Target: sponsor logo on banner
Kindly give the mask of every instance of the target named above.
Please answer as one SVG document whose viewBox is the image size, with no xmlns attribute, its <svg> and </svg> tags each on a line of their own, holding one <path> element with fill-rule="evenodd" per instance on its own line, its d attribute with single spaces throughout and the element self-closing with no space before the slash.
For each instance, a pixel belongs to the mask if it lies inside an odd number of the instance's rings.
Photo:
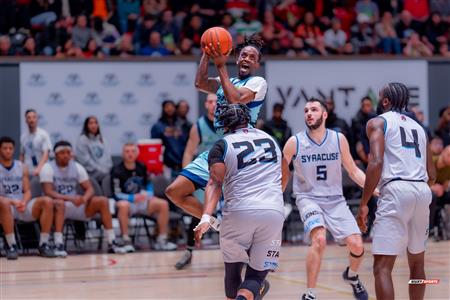
<svg viewBox="0 0 450 300">
<path fill-rule="evenodd" d="M 188 77 L 189 76 L 185 73 L 177 73 L 175 77 L 174 82 L 175 85 L 186 86 L 190 84 Z"/>
<path fill-rule="evenodd" d="M 65 83 L 66 86 L 73 87 L 78 87 L 82 85 L 83 83 L 79 74 L 77 73 L 69 73 L 66 78 Z"/>
<path fill-rule="evenodd" d="M 83 122 L 82 117 L 79 113 L 70 113 L 67 117 L 64 123 L 68 126 L 73 127 L 78 127 L 82 126 Z"/>
<path fill-rule="evenodd" d="M 136 133 L 132 131 L 125 131 L 122 135 L 120 139 L 121 143 L 123 144 L 132 143 L 136 143 L 138 139 Z"/>
<path fill-rule="evenodd" d="M 92 106 L 101 104 L 102 101 L 99 96 L 97 92 L 91 92 L 87 93 L 83 101 L 83 103 L 89 106 Z"/>
<path fill-rule="evenodd" d="M 119 85 L 119 81 L 116 75 L 117 74 L 111 73 L 106 73 L 103 78 L 102 83 L 103 86 L 106 86 L 111 87 Z"/>
<path fill-rule="evenodd" d="M 142 74 L 141 74 L 138 80 L 137 84 L 140 86 L 152 86 L 156 83 L 154 79 L 153 78 L 152 74 L 148 73 L 144 73 Z"/>
<path fill-rule="evenodd" d="M 164 91 L 162 92 L 160 92 L 157 97 L 157 102 L 161 103 L 166 100 L 171 99 L 171 97 L 169 93 Z"/>
<path fill-rule="evenodd" d="M 117 126 L 121 123 L 120 122 L 118 115 L 115 113 L 107 113 L 104 117 L 102 123 L 103 125 L 108 126 Z"/>
<path fill-rule="evenodd" d="M 29 86 L 39 87 L 44 86 L 46 85 L 46 81 L 44 77 L 41 73 L 32 73 L 27 81 Z"/>
<path fill-rule="evenodd" d="M 54 144 L 59 141 L 64 140 L 64 138 L 61 132 L 51 132 L 50 135 L 51 140 L 52 144 Z"/>
<path fill-rule="evenodd" d="M 133 105 L 137 104 L 138 101 L 134 93 L 130 92 L 124 92 L 122 95 L 121 99 L 120 97 L 120 103 L 126 105 Z"/>
<path fill-rule="evenodd" d="M 47 105 L 52 106 L 59 106 L 64 105 L 65 101 L 62 96 L 59 92 L 51 92 L 46 101 Z"/>
<path fill-rule="evenodd" d="M 153 125 L 154 121 L 153 120 L 153 114 L 151 113 L 142 113 L 138 121 L 140 125 L 148 126 Z"/>
</svg>

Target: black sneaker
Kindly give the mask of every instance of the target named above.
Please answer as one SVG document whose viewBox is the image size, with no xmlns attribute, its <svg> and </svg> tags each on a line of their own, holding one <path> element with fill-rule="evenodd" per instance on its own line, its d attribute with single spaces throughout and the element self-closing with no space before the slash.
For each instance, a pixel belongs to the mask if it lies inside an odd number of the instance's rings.
<svg viewBox="0 0 450 300">
<path fill-rule="evenodd" d="M 54 249 L 53 249 L 46 243 L 44 243 L 38 247 L 39 253 L 40 256 L 48 258 L 53 258 L 57 257 L 56 253 L 55 253 Z"/>
<path fill-rule="evenodd" d="M 54 250 L 54 252 L 55 256 L 64 258 L 68 255 L 65 249 L 64 250 L 64 245 L 62 244 L 56 244 Z"/>
<path fill-rule="evenodd" d="M 188 250 L 186 250 L 180 260 L 175 264 L 175 268 L 178 270 L 180 270 L 182 269 L 191 263 L 192 257 L 192 252 Z"/>
<path fill-rule="evenodd" d="M 260 290 L 259 296 L 256 297 L 255 300 L 262 300 L 265 295 L 266 295 L 270 288 L 270 285 L 268 281 L 267 280 L 263 280 L 265 281 L 263 282 Z"/>
<path fill-rule="evenodd" d="M 348 266 L 342 275 L 343 279 L 343 280 L 350 284 L 352 286 L 353 292 L 355 299 L 360 300 L 368 300 L 368 294 L 365 288 L 360 280 L 359 281 L 359 276 L 357 275 L 353 277 L 349 277 L 348 274 L 349 267 Z"/>
<path fill-rule="evenodd" d="M 5 245 L 6 254 L 6 258 L 9 260 L 16 260 L 18 257 L 18 253 L 17 246 L 18 245 L 14 244 L 10 246 Z"/>
<path fill-rule="evenodd" d="M 305 293 L 304 295 L 303 293 L 301 300 L 317 300 L 317 297 L 314 295 L 310 293 Z"/>
<path fill-rule="evenodd" d="M 113 243 L 108 245 L 108 253 L 120 254 L 124 254 L 127 253 L 126 249 L 121 245 L 120 245 L 115 241 L 113 241 Z"/>
</svg>

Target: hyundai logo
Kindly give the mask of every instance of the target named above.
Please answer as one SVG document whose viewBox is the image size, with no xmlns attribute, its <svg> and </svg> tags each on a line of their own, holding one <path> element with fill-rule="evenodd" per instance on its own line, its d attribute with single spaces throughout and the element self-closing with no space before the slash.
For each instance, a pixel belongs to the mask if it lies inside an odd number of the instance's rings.
<svg viewBox="0 0 450 300">
<path fill-rule="evenodd" d="M 137 141 L 137 136 L 135 132 L 131 131 L 125 131 L 122 135 L 121 139 L 120 139 L 122 144 L 132 143 L 136 143 Z"/>
<path fill-rule="evenodd" d="M 74 127 L 78 127 L 82 126 L 83 122 L 81 115 L 77 113 L 70 113 L 66 119 L 65 124 L 68 126 Z"/>
<path fill-rule="evenodd" d="M 139 123 L 140 125 L 149 126 L 153 124 L 153 114 L 147 112 L 142 114 L 139 119 Z"/>
<path fill-rule="evenodd" d="M 133 105 L 137 103 L 138 101 L 134 94 L 135 93 L 129 92 L 124 92 L 120 100 L 121 105 L 122 104 L 129 105 Z"/>
<path fill-rule="evenodd" d="M 28 85 L 33 86 L 44 86 L 46 83 L 46 81 L 42 74 L 38 73 L 32 73 L 28 81 Z"/>
<path fill-rule="evenodd" d="M 111 73 L 106 73 L 103 78 L 102 83 L 105 86 L 117 86 L 119 83 L 119 81 L 116 75 L 117 74 Z"/>
<path fill-rule="evenodd" d="M 120 124 L 120 121 L 117 115 L 118 114 L 112 113 L 108 113 L 104 116 L 103 121 L 103 125 L 108 126 L 116 126 Z"/>
<path fill-rule="evenodd" d="M 62 97 L 62 95 L 58 92 L 52 92 L 47 99 L 46 102 L 49 106 L 60 106 L 64 104 L 65 102 L 65 101 Z"/>
<path fill-rule="evenodd" d="M 82 85 L 83 83 L 79 74 L 77 73 L 69 73 L 67 77 L 66 78 L 65 82 L 66 86 L 73 87 L 77 87 Z"/>
<path fill-rule="evenodd" d="M 102 101 L 99 96 L 96 92 L 91 92 L 87 93 L 83 101 L 84 104 L 89 105 L 97 105 L 101 104 Z"/>
<path fill-rule="evenodd" d="M 155 80 L 153 78 L 152 74 L 148 73 L 144 73 L 142 74 L 141 74 L 138 80 L 137 84 L 140 86 L 151 86 L 155 84 Z"/>
</svg>

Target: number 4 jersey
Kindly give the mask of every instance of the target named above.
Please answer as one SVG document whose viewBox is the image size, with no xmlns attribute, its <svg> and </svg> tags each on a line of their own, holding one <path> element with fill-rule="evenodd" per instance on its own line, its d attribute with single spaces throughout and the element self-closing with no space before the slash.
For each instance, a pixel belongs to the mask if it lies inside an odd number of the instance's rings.
<svg viewBox="0 0 450 300">
<path fill-rule="evenodd" d="M 283 213 L 283 200 L 281 182 L 281 168 L 282 156 L 281 151 L 277 143 L 271 136 L 260 130 L 253 128 L 242 128 L 231 134 L 227 134 L 220 140 L 215 143 L 209 153 L 208 162 L 210 166 L 215 163 L 224 163 L 226 167 L 226 172 L 224 182 L 223 193 L 225 201 L 224 214 L 231 211 L 261 209 L 272 209 Z"/>
<path fill-rule="evenodd" d="M 421 125 L 411 118 L 401 113 L 391 111 L 378 116 L 385 120 L 384 132 L 385 140 L 385 147 L 383 168 L 379 186 L 382 187 L 387 183 L 394 180 L 417 181 L 422 181 L 427 182 L 428 178 L 426 166 L 427 148 L 427 137 L 425 131 Z"/>
<path fill-rule="evenodd" d="M 312 140 L 306 131 L 301 131 L 295 135 L 297 142 L 297 151 L 293 163 L 294 167 L 293 190 L 296 196 L 314 198 L 319 197 L 342 196 L 342 180 L 341 157 L 338 132 L 327 129 L 324 137 L 321 143 L 319 144 Z"/>
</svg>

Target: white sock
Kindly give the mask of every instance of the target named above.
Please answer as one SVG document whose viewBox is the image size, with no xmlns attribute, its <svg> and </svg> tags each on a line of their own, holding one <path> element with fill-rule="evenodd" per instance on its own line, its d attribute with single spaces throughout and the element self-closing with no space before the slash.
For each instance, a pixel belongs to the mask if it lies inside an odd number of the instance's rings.
<svg viewBox="0 0 450 300">
<path fill-rule="evenodd" d="M 307 288 L 306 293 L 307 294 L 309 294 L 315 296 L 316 294 L 315 288 Z"/>
<path fill-rule="evenodd" d="M 106 229 L 105 231 L 107 236 L 108 242 L 108 244 L 112 244 L 115 239 L 115 234 L 113 229 Z"/>
<path fill-rule="evenodd" d="M 160 234 L 159 236 L 158 234 L 157 241 L 159 243 L 166 243 L 167 241 L 168 235 L 166 234 Z"/>
<path fill-rule="evenodd" d="M 61 244 L 63 244 L 63 237 L 62 232 L 55 232 L 54 235 L 54 241 L 56 245 Z"/>
<path fill-rule="evenodd" d="M 39 244 L 40 246 L 45 243 L 46 244 L 48 244 L 49 238 L 49 233 L 42 233 L 41 231 L 40 235 L 40 239 Z"/>
<path fill-rule="evenodd" d="M 358 275 L 359 274 L 355 271 L 352 271 L 349 266 L 348 271 L 348 277 L 354 277 Z"/>
<path fill-rule="evenodd" d="M 131 241 L 131 239 L 129 235 L 127 233 L 126 235 L 122 235 L 123 242 L 124 241 Z"/>
<path fill-rule="evenodd" d="M 12 234 L 7 234 L 5 235 L 7 242 L 10 247 L 13 245 L 16 245 L 16 241 L 14 233 L 10 233 Z"/>
</svg>

